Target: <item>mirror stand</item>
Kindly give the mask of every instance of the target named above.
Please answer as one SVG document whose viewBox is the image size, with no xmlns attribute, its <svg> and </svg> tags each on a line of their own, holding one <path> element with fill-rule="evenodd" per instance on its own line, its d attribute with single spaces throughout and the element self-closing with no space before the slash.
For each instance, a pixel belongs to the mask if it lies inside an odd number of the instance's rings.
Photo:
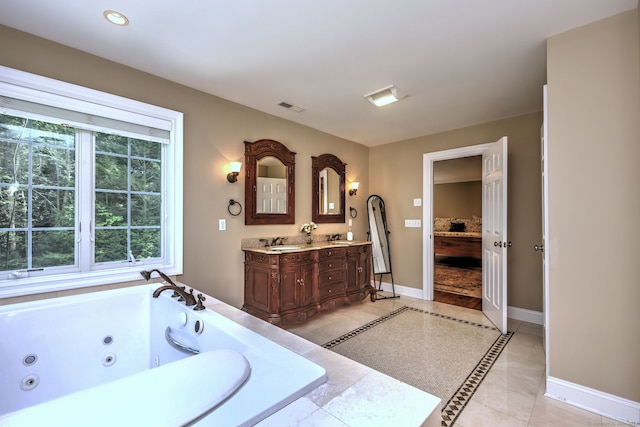
<svg viewBox="0 0 640 427">
<path fill-rule="evenodd" d="M 375 293 L 371 293 L 371 301 L 382 299 L 400 298 L 395 292 L 395 287 L 392 270 L 390 249 L 388 235 L 390 234 L 387 225 L 385 205 L 383 199 L 377 195 L 371 195 L 367 200 L 367 208 L 369 228 L 368 236 L 372 244 L 372 248 L 374 283 Z M 378 296 L 382 289 L 382 276 L 388 273 L 391 277 L 392 296 Z M 379 283 L 377 287 L 375 285 L 375 275 L 379 275 Z"/>
</svg>

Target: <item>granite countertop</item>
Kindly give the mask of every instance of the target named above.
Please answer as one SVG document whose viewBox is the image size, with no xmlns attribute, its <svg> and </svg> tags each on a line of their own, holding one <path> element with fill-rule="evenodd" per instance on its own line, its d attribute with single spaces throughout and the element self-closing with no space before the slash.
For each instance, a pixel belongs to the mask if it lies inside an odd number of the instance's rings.
<svg viewBox="0 0 640 427">
<path fill-rule="evenodd" d="M 210 309 L 325 368 L 327 372 L 327 381 L 297 400 L 257 424 L 258 427 L 273 427 L 285 425 L 336 425 L 355 427 L 362 427 L 397 425 L 435 427 L 441 427 L 441 400 L 436 397 L 313 343 L 207 295 L 205 306 Z M 331 246 L 324 244 L 317 244 L 308 250 Z"/>
<path fill-rule="evenodd" d="M 434 231 L 434 236 L 449 237 L 453 237 L 482 238 L 482 233 L 478 232 L 459 232 L 439 231 Z"/>
<path fill-rule="evenodd" d="M 242 250 L 269 254 L 286 253 L 316 250 L 327 248 L 335 248 L 371 244 L 369 241 L 353 241 L 339 240 L 337 241 L 329 241 L 313 242 L 312 244 L 300 243 L 286 243 L 282 245 L 278 245 L 266 247 L 262 244 L 261 246 L 257 246 L 250 244 L 242 246 Z"/>
</svg>

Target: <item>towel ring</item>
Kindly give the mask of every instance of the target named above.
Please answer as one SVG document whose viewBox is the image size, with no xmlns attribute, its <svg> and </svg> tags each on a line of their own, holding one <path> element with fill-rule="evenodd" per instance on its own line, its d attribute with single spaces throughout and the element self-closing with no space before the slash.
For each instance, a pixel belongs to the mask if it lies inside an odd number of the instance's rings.
<svg viewBox="0 0 640 427">
<path fill-rule="evenodd" d="M 230 201 L 229 199 L 228 210 L 229 214 L 232 216 L 239 216 L 242 212 L 242 205 L 238 202 L 232 199 Z M 231 210 L 231 207 L 237 205 L 239 206 L 239 209 L 237 213 L 233 213 Z"/>
<path fill-rule="evenodd" d="M 358 214 L 356 209 L 352 207 L 350 207 L 349 210 L 350 210 L 349 214 L 351 218 L 356 218 Z"/>
</svg>

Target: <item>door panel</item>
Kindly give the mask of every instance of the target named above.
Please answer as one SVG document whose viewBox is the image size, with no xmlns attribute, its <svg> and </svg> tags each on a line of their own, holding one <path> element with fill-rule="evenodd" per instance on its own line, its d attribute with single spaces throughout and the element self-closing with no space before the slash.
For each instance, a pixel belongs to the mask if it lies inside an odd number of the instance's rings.
<svg viewBox="0 0 640 427">
<path fill-rule="evenodd" d="M 492 144 L 483 154 L 483 296 L 482 309 L 485 314 L 503 333 L 507 333 L 507 250 L 508 246 L 507 225 L 507 138 L 505 137 Z"/>
</svg>

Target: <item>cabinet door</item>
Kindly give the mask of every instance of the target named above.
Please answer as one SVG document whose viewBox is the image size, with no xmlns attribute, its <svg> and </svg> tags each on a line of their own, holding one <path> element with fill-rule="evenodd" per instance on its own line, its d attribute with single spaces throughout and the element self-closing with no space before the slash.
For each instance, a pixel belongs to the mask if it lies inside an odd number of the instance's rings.
<svg viewBox="0 0 640 427">
<path fill-rule="evenodd" d="M 347 287 L 347 293 L 357 292 L 360 287 L 360 283 L 359 278 L 358 269 L 360 262 L 360 253 L 359 248 L 349 248 L 347 255 L 346 277 Z"/>
<path fill-rule="evenodd" d="M 271 286 L 270 269 L 259 265 L 251 265 L 245 267 L 245 306 L 259 310 L 265 313 L 272 313 L 278 308 L 273 306 L 273 301 L 271 293 Z"/>
<path fill-rule="evenodd" d="M 357 271 L 358 273 L 358 286 L 361 290 L 371 286 L 371 271 L 372 267 L 371 252 L 371 246 L 366 245 L 360 255 L 359 260 Z"/>
<path fill-rule="evenodd" d="M 300 267 L 299 276 L 301 280 L 298 286 L 298 301 L 299 307 L 307 306 L 313 304 L 315 300 L 314 290 L 314 286 L 312 274 L 312 269 L 310 265 L 304 265 Z"/>
<path fill-rule="evenodd" d="M 301 287 L 300 266 L 286 266 L 281 269 L 280 278 L 280 310 L 282 311 L 294 309 L 299 307 L 299 296 L 300 290 L 297 288 Z"/>
</svg>

